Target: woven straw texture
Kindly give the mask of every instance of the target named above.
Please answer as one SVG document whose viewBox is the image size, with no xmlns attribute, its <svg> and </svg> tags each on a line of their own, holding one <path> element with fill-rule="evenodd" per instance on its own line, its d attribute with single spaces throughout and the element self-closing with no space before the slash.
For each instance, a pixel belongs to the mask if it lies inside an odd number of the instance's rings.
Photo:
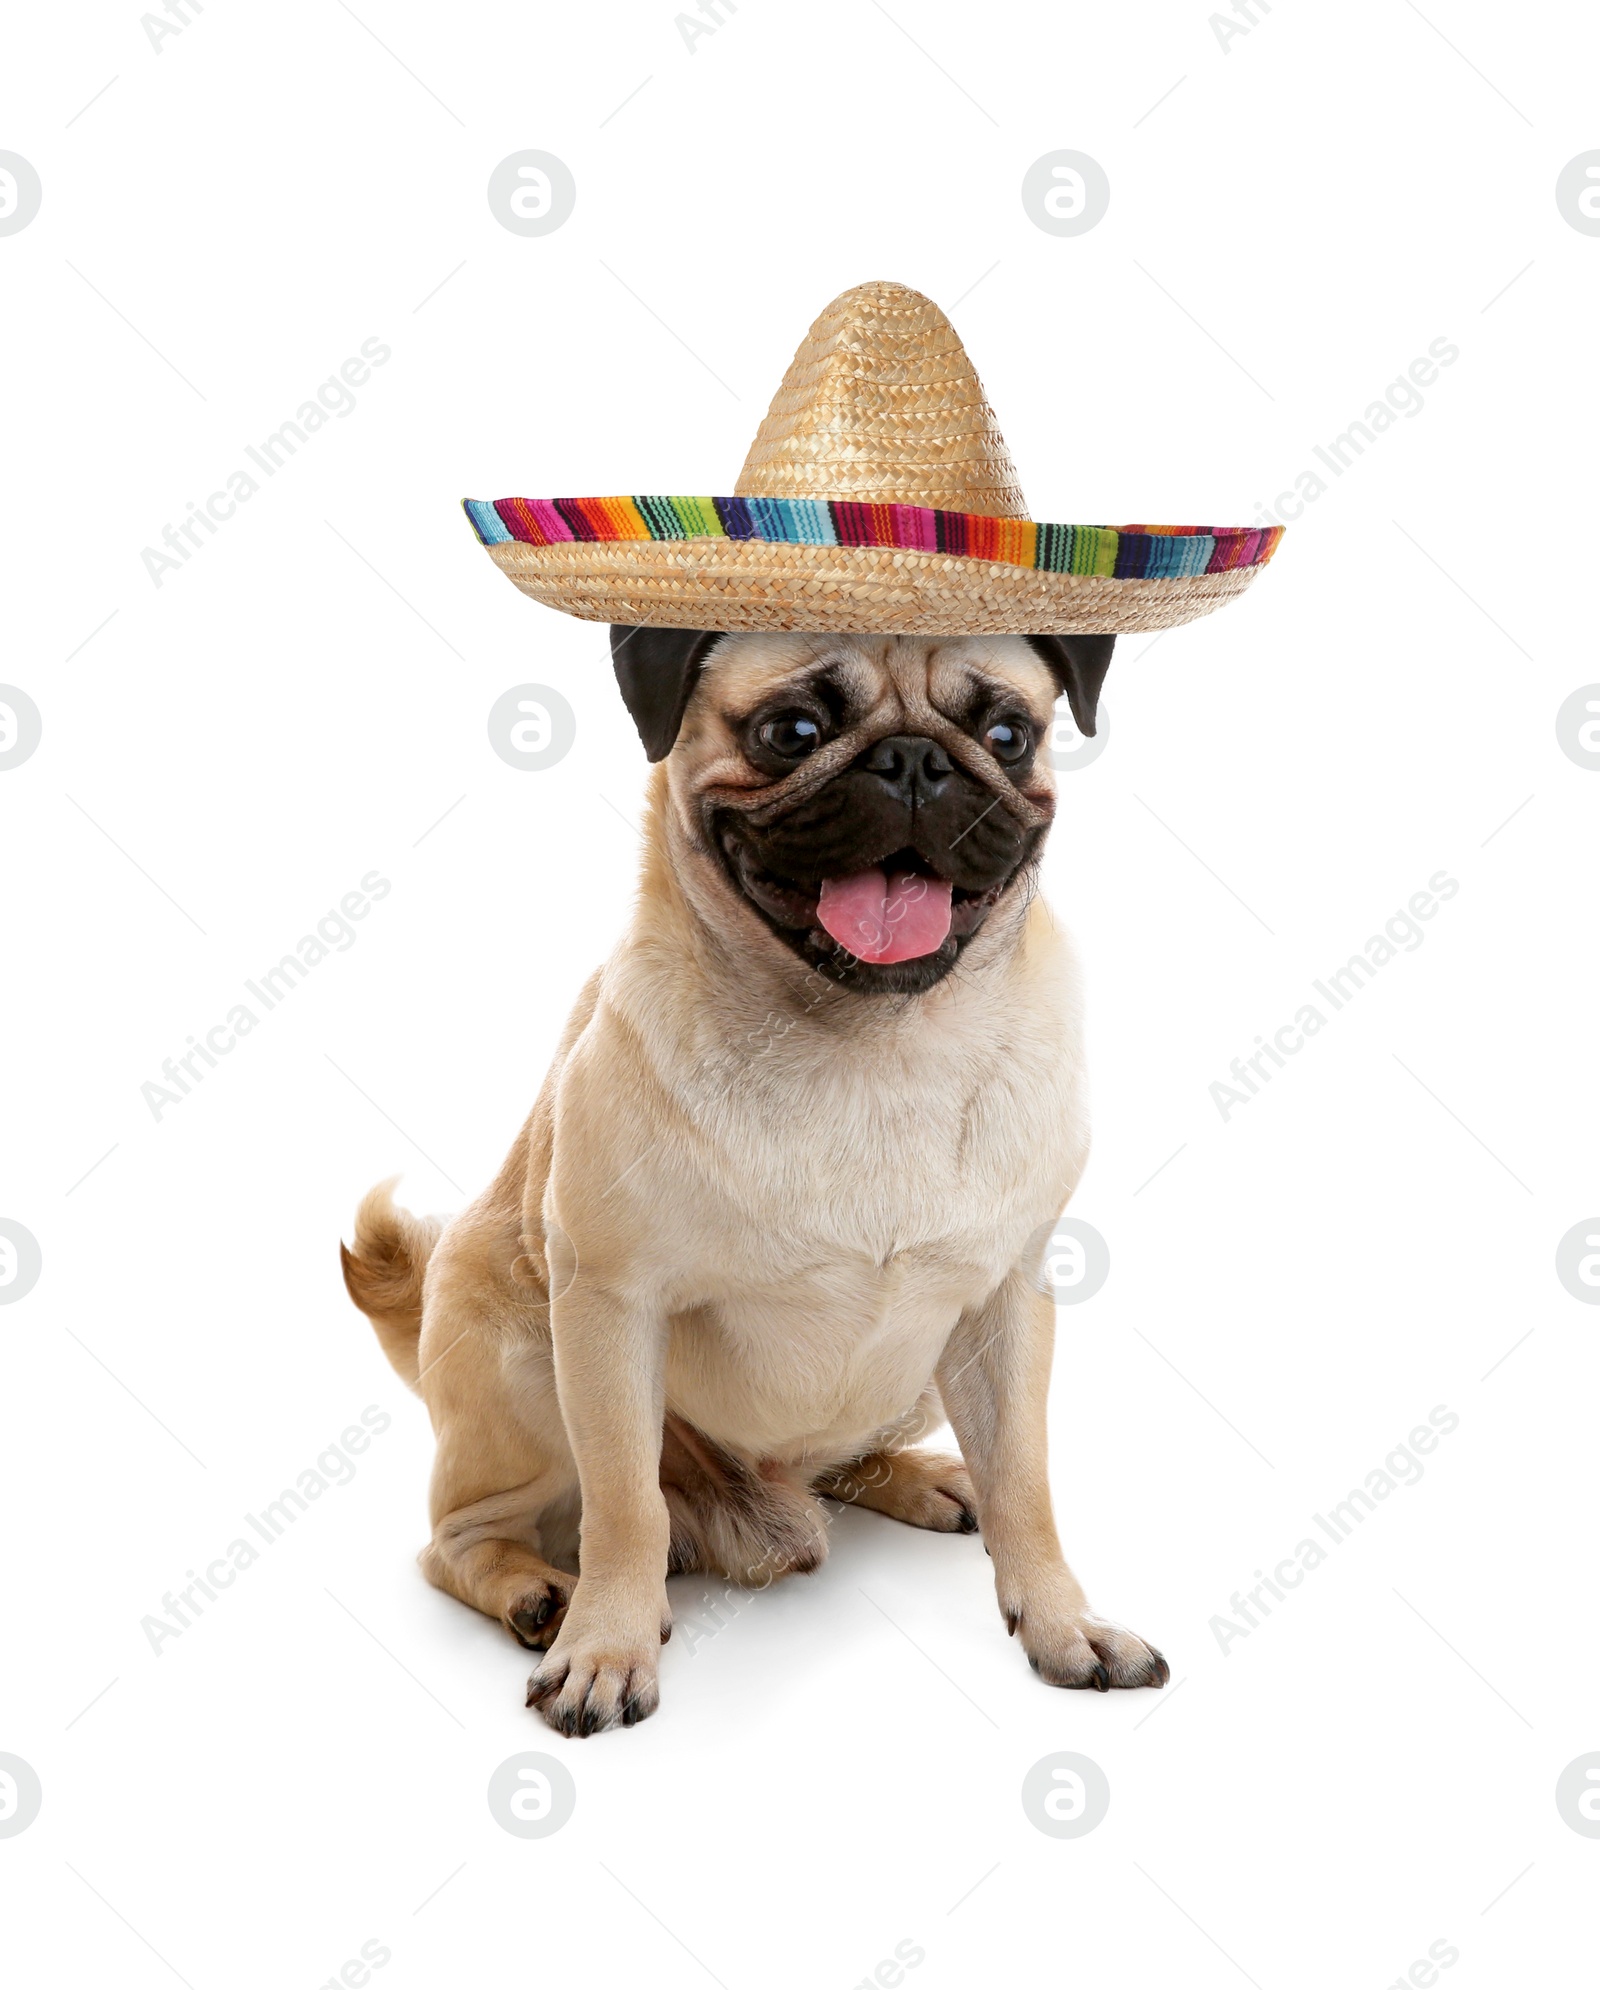
<svg viewBox="0 0 1600 1990">
<path fill-rule="evenodd" d="M 896 282 L 875 282 L 855 287 L 832 302 L 811 326 L 774 399 L 734 488 L 736 496 L 874 499 L 1003 517 L 1029 516 L 1011 459 L 977 375 L 944 312 L 923 295 Z"/>
<path fill-rule="evenodd" d="M 821 632 L 927 634 L 1131 633 L 1175 626 L 1211 612 L 1243 591 L 1261 569 L 1256 566 L 1178 579 L 1139 580 L 1038 572 L 994 561 L 871 547 L 778 545 L 758 541 L 690 540 L 677 545 L 646 542 L 577 542 L 537 547 L 511 541 L 486 548 L 496 565 L 528 596 L 581 619 L 639 625 L 741 631 L 815 630 Z"/>
<path fill-rule="evenodd" d="M 875 281 L 840 295 L 813 324 L 784 378 L 736 483 L 735 500 L 654 497 L 466 502 L 467 514 L 496 564 L 530 597 L 584 620 L 729 631 L 796 630 L 906 634 L 1117 633 L 1165 629 L 1208 613 L 1243 591 L 1275 548 L 1281 530 L 1145 527 L 1113 529 L 1033 525 L 1002 437 L 974 370 L 945 315 L 927 297 L 896 283 Z"/>
</svg>

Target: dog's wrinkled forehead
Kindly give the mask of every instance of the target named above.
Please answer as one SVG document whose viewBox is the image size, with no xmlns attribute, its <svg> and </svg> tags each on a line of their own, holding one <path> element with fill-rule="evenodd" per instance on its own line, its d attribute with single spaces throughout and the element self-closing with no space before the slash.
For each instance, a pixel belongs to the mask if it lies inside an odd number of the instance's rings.
<svg viewBox="0 0 1600 1990">
<path fill-rule="evenodd" d="M 1021 637 L 772 634 L 724 636 L 708 658 L 686 716 L 685 731 L 698 746 L 715 750 L 715 727 L 736 725 L 787 687 L 825 686 L 839 706 L 841 725 L 862 738 L 939 722 L 962 724 L 977 698 L 1018 700 L 1042 724 L 1048 722 L 1058 690 L 1050 671 Z"/>
<path fill-rule="evenodd" d="M 743 674 L 767 672 L 799 678 L 834 667 L 844 683 L 877 669 L 909 713 L 920 704 L 925 713 L 938 713 L 965 675 L 977 681 L 989 670 L 994 685 L 1009 677 L 1011 690 L 1027 700 L 1038 680 L 1032 662 L 1042 662 L 1057 694 L 1066 696 L 1081 732 L 1095 734 L 1097 702 L 1116 639 L 1112 634 L 1079 633 L 973 637 L 778 635 L 731 635 L 691 629 L 612 624 L 609 637 L 617 682 L 652 762 L 670 755 L 707 665 L 717 660 L 721 680 L 732 685 Z"/>
</svg>

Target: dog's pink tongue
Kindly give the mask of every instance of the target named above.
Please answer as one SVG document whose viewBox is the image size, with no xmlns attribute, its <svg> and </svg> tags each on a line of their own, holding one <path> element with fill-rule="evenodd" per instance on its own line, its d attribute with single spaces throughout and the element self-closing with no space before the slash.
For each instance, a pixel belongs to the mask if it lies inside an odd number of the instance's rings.
<svg viewBox="0 0 1600 1990">
<path fill-rule="evenodd" d="M 820 890 L 818 920 L 833 939 L 859 959 L 880 965 L 917 958 L 936 951 L 947 937 L 952 920 L 951 885 L 945 880 L 902 871 L 887 879 L 884 872 L 873 868 L 848 877 L 824 880 Z"/>
</svg>

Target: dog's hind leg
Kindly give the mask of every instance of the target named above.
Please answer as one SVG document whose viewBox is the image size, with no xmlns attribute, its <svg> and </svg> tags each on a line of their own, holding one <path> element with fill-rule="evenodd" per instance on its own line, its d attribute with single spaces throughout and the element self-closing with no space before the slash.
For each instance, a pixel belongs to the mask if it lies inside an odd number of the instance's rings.
<svg viewBox="0 0 1600 1990">
<path fill-rule="evenodd" d="M 836 1465 L 813 1481 L 813 1490 L 827 1498 L 873 1510 L 914 1526 L 945 1532 L 977 1531 L 977 1502 L 969 1472 L 959 1456 L 912 1447 L 915 1440 L 931 1433 L 945 1423 L 945 1410 L 936 1385 L 928 1386 L 908 1412 L 876 1434 L 869 1449 L 858 1458 Z"/>
<path fill-rule="evenodd" d="M 542 1552 L 549 1532 L 569 1533 L 576 1510 L 575 1493 L 560 1472 L 546 1471 L 523 1483 L 449 1509 L 436 1517 L 432 1538 L 418 1559 L 427 1580 L 471 1607 L 498 1619 L 526 1649 L 545 1650 L 554 1637 L 576 1582 L 575 1575 L 552 1564 Z"/>
<path fill-rule="evenodd" d="M 499 1621 L 526 1647 L 545 1651 L 555 1635 L 575 1585 L 578 1475 L 561 1420 L 542 1305 L 529 1303 L 520 1319 L 506 1309 L 506 1292 L 432 1290 L 424 1346 L 441 1350 L 423 1364 L 422 1387 L 439 1438 L 430 1487 L 431 1539 L 418 1561 L 429 1582 Z M 452 1269 L 447 1243 L 438 1284 L 442 1288 Z"/>
<path fill-rule="evenodd" d="M 880 1512 L 908 1524 L 936 1531 L 970 1533 L 978 1530 L 976 1495 L 967 1468 L 957 1456 L 924 1450 L 887 1448 L 873 1451 L 852 1464 L 838 1467 L 814 1481 L 814 1491 L 827 1497 Z"/>
</svg>

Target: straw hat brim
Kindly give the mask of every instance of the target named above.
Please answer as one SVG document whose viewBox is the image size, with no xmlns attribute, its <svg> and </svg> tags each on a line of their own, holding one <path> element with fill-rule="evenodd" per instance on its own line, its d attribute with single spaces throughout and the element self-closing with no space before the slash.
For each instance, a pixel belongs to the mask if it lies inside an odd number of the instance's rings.
<svg viewBox="0 0 1600 1990">
<path fill-rule="evenodd" d="M 1129 579 L 1043 572 L 972 557 L 863 546 L 815 546 L 707 539 L 672 543 L 576 542 L 540 547 L 510 541 L 486 547 L 495 564 L 529 597 L 575 617 L 598 622 L 739 632 L 786 631 L 921 634 L 1130 633 L 1168 629 L 1210 613 L 1248 588 L 1260 566 L 1173 578 Z"/>
<path fill-rule="evenodd" d="M 603 622 L 722 631 L 821 631 L 923 634 L 1116 634 L 1167 629 L 1211 612 L 1243 591 L 1275 550 L 1283 529 L 1068 526 L 907 505 L 850 501 L 677 497 L 617 497 L 593 499 L 464 501 L 467 517 L 496 564 L 528 596 L 576 617 Z"/>
</svg>

